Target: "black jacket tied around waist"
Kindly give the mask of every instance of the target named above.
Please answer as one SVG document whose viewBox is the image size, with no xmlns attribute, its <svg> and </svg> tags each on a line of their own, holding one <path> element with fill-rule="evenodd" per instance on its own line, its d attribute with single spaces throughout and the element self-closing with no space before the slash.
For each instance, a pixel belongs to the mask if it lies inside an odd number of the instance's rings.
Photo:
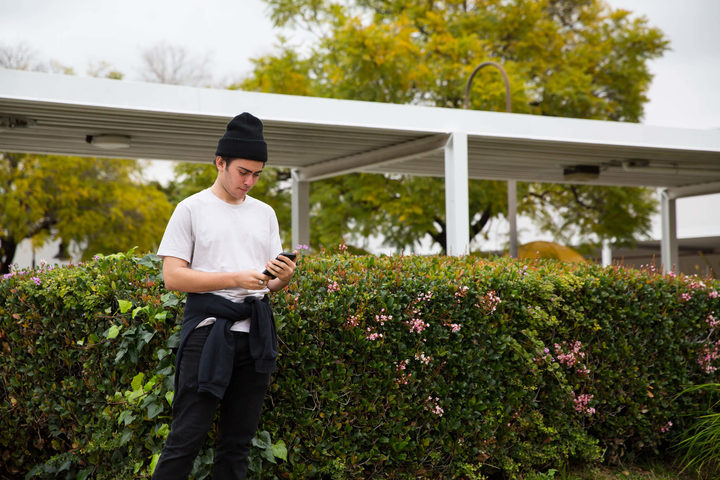
<svg viewBox="0 0 720 480">
<path fill-rule="evenodd" d="M 273 314 L 268 297 L 259 298 L 250 296 L 240 303 L 233 302 L 223 297 L 213 294 L 187 293 L 180 347 L 177 353 L 176 364 L 175 386 L 177 391 L 178 372 L 183 347 L 190 334 L 201 321 L 209 317 L 215 317 L 216 321 L 212 326 L 201 355 L 198 373 L 199 392 L 207 392 L 222 400 L 232 374 L 234 353 L 234 342 L 230 328 L 235 321 L 251 318 L 249 337 L 250 354 L 254 361 L 256 371 L 260 373 L 271 373 L 275 371 L 278 352 L 277 336 Z"/>
</svg>

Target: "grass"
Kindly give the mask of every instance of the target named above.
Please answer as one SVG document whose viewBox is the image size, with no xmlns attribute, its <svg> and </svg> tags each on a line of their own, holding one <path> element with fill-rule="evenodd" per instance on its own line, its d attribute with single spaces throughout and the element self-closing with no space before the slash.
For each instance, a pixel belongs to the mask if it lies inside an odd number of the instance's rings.
<svg viewBox="0 0 720 480">
<path fill-rule="evenodd" d="M 600 465 L 585 466 L 572 469 L 565 476 L 561 472 L 538 474 L 527 479 L 529 480 L 696 480 L 703 478 L 691 473 L 681 471 L 682 467 L 671 459 L 666 460 L 656 460 L 648 462 L 614 466 Z"/>
<path fill-rule="evenodd" d="M 595 467 L 588 472 L 588 476 L 580 476 L 576 479 L 589 480 L 688 480 L 697 478 L 686 473 L 680 473 L 678 468 L 671 468 L 666 465 L 651 465 L 645 466 Z"/>
</svg>

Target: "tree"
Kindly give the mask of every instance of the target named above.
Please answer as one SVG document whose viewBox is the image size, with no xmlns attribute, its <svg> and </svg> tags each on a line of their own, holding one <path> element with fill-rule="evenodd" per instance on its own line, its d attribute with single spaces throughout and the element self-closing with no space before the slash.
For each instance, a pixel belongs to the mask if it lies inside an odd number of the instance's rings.
<svg viewBox="0 0 720 480">
<path fill-rule="evenodd" d="M 0 67 L 19 70 L 42 70 L 43 66 L 38 62 L 36 53 L 27 45 L 23 43 L 20 43 L 15 45 L 6 45 L 0 44 Z"/>
<path fill-rule="evenodd" d="M 35 155 L 0 152 L 0 273 L 8 273 L 20 241 L 30 239 L 36 248 L 51 240 L 61 241 L 57 258 L 67 258 L 72 248 L 85 259 L 95 253 L 110 253 L 136 246 L 143 250 L 151 249 L 159 242 L 172 209 L 165 196 L 156 186 L 143 184 L 139 179 L 143 165 L 134 160 L 123 160 Z M 15 46 L 0 46 L 0 66 L 13 69 L 49 71 L 73 74 L 72 69 L 52 60 L 48 66 L 38 60 L 37 54 L 23 43 Z M 104 62 L 90 67 L 90 74 L 121 79 L 123 75 Z"/>
<path fill-rule="evenodd" d="M 24 43 L 19 43 L 14 45 L 8 45 L 0 44 L 0 67 L 10 69 L 36 71 L 73 75 L 74 71 L 72 67 L 67 66 L 54 59 L 47 62 L 39 60 L 37 52 Z"/>
<path fill-rule="evenodd" d="M 284 41 L 277 54 L 255 59 L 252 75 L 234 88 L 329 97 L 462 108 L 465 83 L 474 67 L 488 59 L 502 64 L 510 76 L 514 112 L 556 116 L 637 122 L 641 118 L 651 77 L 646 62 L 663 54 L 668 45 L 659 29 L 649 27 L 645 18 L 635 18 L 626 10 L 612 10 L 601 0 L 449 0 L 441 2 L 422 0 L 267 0 L 275 26 L 301 29 L 314 33 L 319 38 L 312 48 L 296 48 Z M 323 213 L 313 217 L 313 230 L 322 232 L 312 243 L 328 243 L 330 234 L 382 234 L 393 247 L 401 248 L 417 244 L 428 233 L 442 246 L 445 237 L 443 184 L 440 179 L 388 176 L 355 175 L 315 182 L 312 187 L 313 208 Z M 539 220 L 547 228 L 551 219 L 580 226 L 582 235 L 630 242 L 649 225 L 649 217 L 654 211 L 653 192 L 648 189 L 600 189 L 591 186 L 522 185 L 521 211 L 553 213 Z M 471 181 L 471 232 L 480 236 L 490 221 L 506 212 L 504 186 L 499 182 Z M 473 109 L 504 110 L 504 84 L 497 72 L 485 69 L 476 76 L 471 98 Z M 614 225 L 612 215 L 603 215 L 601 210 L 621 202 L 628 208 L 627 225 Z M 353 206 L 336 200 L 357 198 L 374 185 L 373 198 Z M 595 221 L 606 222 L 599 228 L 591 227 Z M 422 213 L 413 213 L 422 205 Z"/>
<path fill-rule="evenodd" d="M 150 82 L 178 85 L 205 86 L 210 82 L 209 66 L 209 57 L 193 56 L 185 47 L 167 44 L 162 42 L 144 50 L 141 56 L 144 68 L 142 74 L 143 79 Z"/>
<path fill-rule="evenodd" d="M 92 77 L 101 78 L 105 78 L 119 80 L 123 79 L 124 74 L 118 70 L 111 64 L 105 61 L 95 61 L 89 63 L 87 70 L 88 75 Z"/>
<path fill-rule="evenodd" d="M 22 240 L 31 239 L 34 246 L 40 246 L 51 240 L 60 240 L 59 258 L 66 258 L 72 247 L 86 259 L 96 253 L 110 253 L 127 250 L 135 246 L 144 251 L 154 248 L 159 242 L 172 209 L 165 195 L 154 186 L 143 184 L 134 179 L 140 174 L 139 164 L 135 161 L 3 153 L 0 157 L 0 273 L 8 273 L 18 245 Z"/>
<path fill-rule="evenodd" d="M 623 246 L 632 245 L 636 231 L 648 232 L 651 227 L 650 215 L 656 211 L 656 200 L 651 191 L 644 189 L 617 187 L 607 187 L 568 185 L 561 187 L 538 184 L 533 184 L 526 196 L 528 213 L 533 217 L 543 230 L 551 232 L 557 239 L 566 244 L 573 240 L 592 244 L 594 239 L 604 239 L 613 240 L 616 245 Z M 543 208 L 549 205 L 553 208 Z"/>
</svg>

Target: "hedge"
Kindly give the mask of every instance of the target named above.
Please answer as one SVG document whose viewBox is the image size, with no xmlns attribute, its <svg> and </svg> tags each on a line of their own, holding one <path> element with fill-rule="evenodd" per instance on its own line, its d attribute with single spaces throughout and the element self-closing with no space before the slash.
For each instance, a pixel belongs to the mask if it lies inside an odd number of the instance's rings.
<svg viewBox="0 0 720 480">
<path fill-rule="evenodd" d="M 704 406 L 701 393 L 677 396 L 686 386 L 714 381 L 720 362 L 720 284 L 714 280 L 661 274 L 650 268 L 643 270 L 560 263 L 554 261 L 403 256 L 355 256 L 343 252 L 302 257 L 295 281 L 285 290 L 273 295 L 280 345 L 279 369 L 274 378 L 252 454 L 252 469 L 258 478 L 383 478 L 394 479 L 519 478 L 526 472 L 562 468 L 573 462 L 615 462 L 635 456 L 663 453 L 688 421 L 687 414 Z M 0 438 L 1 478 L 77 478 L 120 479 L 149 477 L 169 428 L 174 359 L 185 296 L 164 290 L 157 256 L 128 253 L 97 257 L 84 265 L 17 272 L 0 280 Z M 195 463 L 194 478 L 207 478 L 212 460 L 212 438 Z"/>
</svg>

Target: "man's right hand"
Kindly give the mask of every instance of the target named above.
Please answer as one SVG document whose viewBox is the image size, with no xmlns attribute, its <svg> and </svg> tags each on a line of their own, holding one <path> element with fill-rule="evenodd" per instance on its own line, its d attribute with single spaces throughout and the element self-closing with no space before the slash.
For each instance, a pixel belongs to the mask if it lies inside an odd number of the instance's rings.
<svg viewBox="0 0 720 480">
<path fill-rule="evenodd" d="M 240 280 L 239 287 L 244 288 L 250 290 L 260 290 L 266 288 L 267 284 L 270 279 L 270 277 L 256 270 L 246 270 L 238 272 Z"/>
</svg>

